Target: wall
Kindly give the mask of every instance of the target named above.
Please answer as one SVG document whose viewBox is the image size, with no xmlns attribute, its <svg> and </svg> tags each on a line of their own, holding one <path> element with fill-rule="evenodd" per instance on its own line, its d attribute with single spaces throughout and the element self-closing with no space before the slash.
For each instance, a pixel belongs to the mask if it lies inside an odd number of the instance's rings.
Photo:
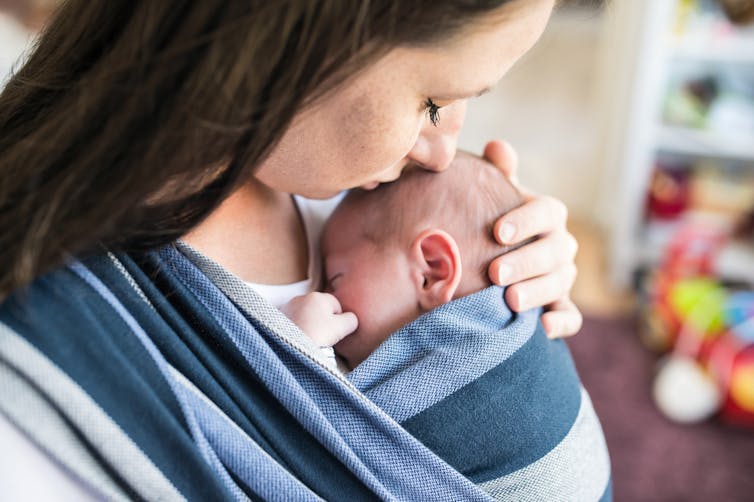
<svg viewBox="0 0 754 502">
<path fill-rule="evenodd" d="M 582 8 L 567 8 L 556 12 L 540 42 L 508 73 L 492 92 L 470 102 L 467 122 L 460 139 L 459 147 L 479 153 L 488 139 L 506 139 L 517 149 L 521 160 L 520 178 L 527 188 L 558 197 L 568 205 L 573 216 L 592 219 L 600 183 L 599 115 L 597 111 L 599 80 L 599 49 L 602 38 L 603 17 L 598 9 Z"/>
</svg>

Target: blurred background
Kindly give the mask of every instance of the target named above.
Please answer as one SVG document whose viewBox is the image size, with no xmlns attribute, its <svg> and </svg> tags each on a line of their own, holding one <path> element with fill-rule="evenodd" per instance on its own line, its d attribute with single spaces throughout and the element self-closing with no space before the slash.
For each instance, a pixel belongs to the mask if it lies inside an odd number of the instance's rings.
<svg viewBox="0 0 754 502">
<path fill-rule="evenodd" d="M 602 2 L 565 2 L 557 11 L 539 44 L 508 74 L 494 92 L 471 103 L 460 146 L 478 152 L 490 138 L 507 138 L 520 154 L 520 179 L 526 187 L 561 198 L 570 209 L 570 229 L 580 242 L 579 276 L 572 295 L 586 317 L 581 333 L 569 341 L 576 363 L 602 420 L 611 453 L 616 500 L 754 500 L 754 25 L 754 0 L 613 0 Z"/>
<path fill-rule="evenodd" d="M 558 197 L 570 207 L 570 229 L 580 242 L 579 276 L 572 295 L 586 317 L 582 333 L 569 341 L 578 367 L 601 418 L 611 452 L 615 500 L 754 500 L 754 25 L 754 0 L 563 0 L 541 41 L 491 93 L 471 102 L 459 146 L 478 153 L 490 138 L 507 139 L 520 154 L 520 179 L 527 188 Z M 56 0 L 0 0 L 0 86 L 55 6 Z"/>
</svg>

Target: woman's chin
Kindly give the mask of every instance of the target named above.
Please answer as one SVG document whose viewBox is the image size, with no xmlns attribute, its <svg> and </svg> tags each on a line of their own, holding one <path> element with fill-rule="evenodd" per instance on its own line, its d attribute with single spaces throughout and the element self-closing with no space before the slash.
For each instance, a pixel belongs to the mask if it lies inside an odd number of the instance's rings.
<svg viewBox="0 0 754 502">
<path fill-rule="evenodd" d="M 299 192 L 295 192 L 295 194 L 304 197 L 308 199 L 321 200 L 327 200 L 337 196 L 343 192 L 343 190 L 332 191 L 328 191 L 322 190 L 323 191 L 311 192 L 305 192 L 303 191 Z"/>
<path fill-rule="evenodd" d="M 373 190 L 377 188 L 380 184 L 381 183 L 377 181 L 373 181 L 362 185 L 358 188 L 360 188 L 364 190 Z"/>
</svg>

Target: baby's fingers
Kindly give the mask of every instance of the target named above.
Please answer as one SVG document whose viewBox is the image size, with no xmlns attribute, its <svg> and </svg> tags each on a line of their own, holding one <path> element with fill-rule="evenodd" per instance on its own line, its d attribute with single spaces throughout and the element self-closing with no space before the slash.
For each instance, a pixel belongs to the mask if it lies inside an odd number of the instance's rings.
<svg viewBox="0 0 754 502">
<path fill-rule="evenodd" d="M 339 314 L 343 311 L 340 303 L 338 299 L 333 295 L 329 293 L 321 292 L 314 292 L 310 293 L 315 299 L 324 311 L 325 309 L 334 314 Z"/>
<path fill-rule="evenodd" d="M 330 329 L 334 340 L 332 343 L 333 345 L 342 339 L 354 332 L 358 327 L 358 320 L 355 314 L 351 312 L 345 312 L 340 314 L 336 314 L 332 316 Z"/>
</svg>

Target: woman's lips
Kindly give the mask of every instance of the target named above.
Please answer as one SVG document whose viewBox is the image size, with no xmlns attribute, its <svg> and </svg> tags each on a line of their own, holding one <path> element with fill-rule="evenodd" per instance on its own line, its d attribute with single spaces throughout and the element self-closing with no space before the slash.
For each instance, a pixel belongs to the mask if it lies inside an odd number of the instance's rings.
<svg viewBox="0 0 754 502">
<path fill-rule="evenodd" d="M 408 164 L 403 166 L 397 171 L 393 170 L 393 174 L 389 177 L 381 180 L 372 181 L 364 184 L 360 186 L 361 189 L 368 190 L 372 190 L 376 188 L 381 184 L 386 183 L 391 183 L 397 180 L 401 175 L 404 169 L 412 164 Z"/>
<path fill-rule="evenodd" d="M 400 174 L 399 172 L 399 174 L 392 178 L 383 180 L 375 181 L 370 182 L 361 186 L 362 189 L 367 190 L 372 190 L 376 188 L 381 184 L 386 183 L 391 183 L 395 181 L 399 178 Z"/>
<path fill-rule="evenodd" d="M 404 165 L 401 169 L 396 172 L 394 171 L 392 175 L 387 176 L 383 179 L 372 181 L 364 184 L 359 187 L 365 190 L 372 190 L 378 187 L 380 184 L 391 183 L 399 179 L 405 167 Z"/>
</svg>

